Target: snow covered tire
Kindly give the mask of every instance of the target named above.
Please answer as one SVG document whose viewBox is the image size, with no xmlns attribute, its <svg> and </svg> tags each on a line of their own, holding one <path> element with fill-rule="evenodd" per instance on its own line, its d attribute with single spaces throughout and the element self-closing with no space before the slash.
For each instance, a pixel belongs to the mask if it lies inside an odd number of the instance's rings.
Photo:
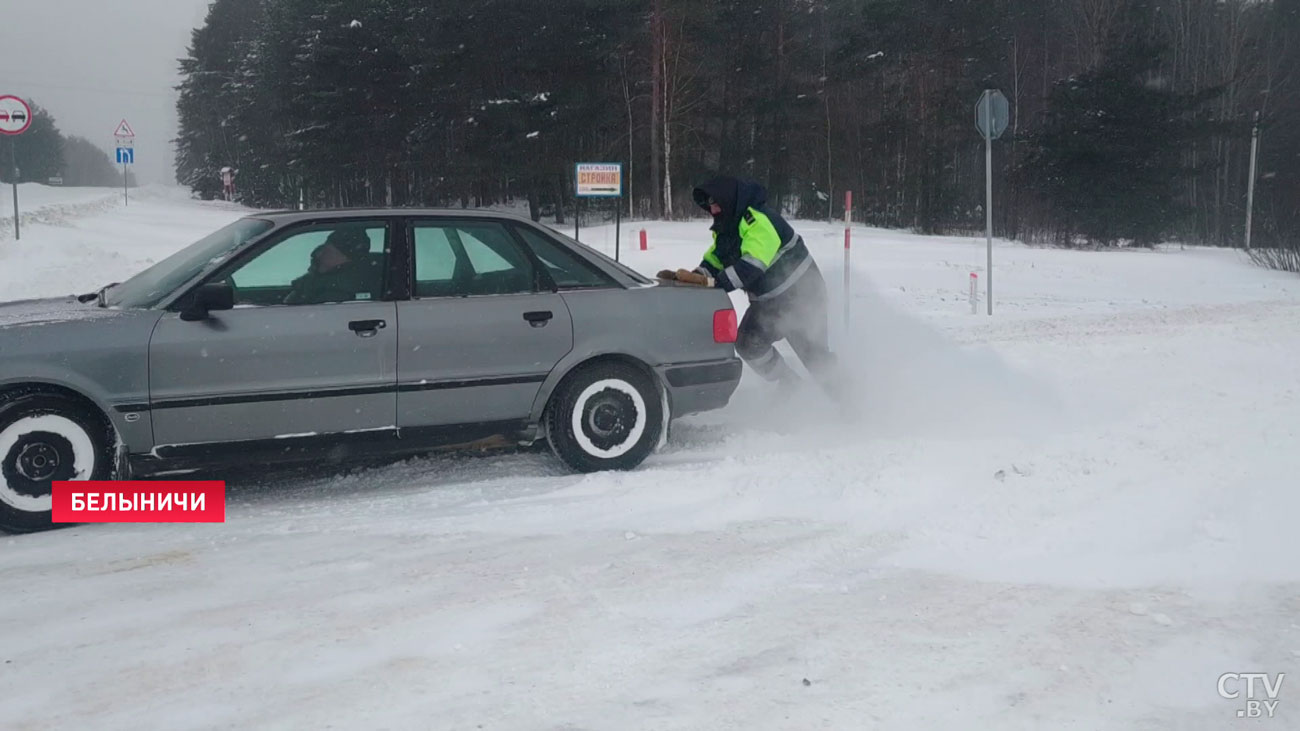
<svg viewBox="0 0 1300 731">
<path fill-rule="evenodd" d="M 112 435 L 101 419 L 77 399 L 58 393 L 21 390 L 0 394 L 0 530 L 12 532 L 29 532 L 51 528 L 51 498 L 52 482 L 58 480 L 109 480 L 113 470 Z"/>
<path fill-rule="evenodd" d="M 652 378 L 636 366 L 616 361 L 604 361 L 585 366 L 566 378 L 551 401 L 546 417 L 549 442 L 556 455 L 568 465 L 579 472 L 633 469 L 657 448 L 664 425 L 663 401 Z"/>
</svg>

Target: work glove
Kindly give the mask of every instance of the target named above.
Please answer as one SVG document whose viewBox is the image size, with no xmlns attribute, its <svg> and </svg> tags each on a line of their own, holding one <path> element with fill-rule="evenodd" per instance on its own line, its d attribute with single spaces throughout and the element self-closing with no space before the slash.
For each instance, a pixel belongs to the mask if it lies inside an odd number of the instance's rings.
<svg viewBox="0 0 1300 731">
<path fill-rule="evenodd" d="M 674 281 L 678 278 L 676 272 L 669 270 L 662 270 L 655 276 L 659 279 Z"/>
<path fill-rule="evenodd" d="M 701 273 L 690 271 L 683 269 L 679 269 L 675 274 L 676 281 L 689 284 L 705 287 L 714 287 L 714 282 L 713 278 Z"/>
</svg>

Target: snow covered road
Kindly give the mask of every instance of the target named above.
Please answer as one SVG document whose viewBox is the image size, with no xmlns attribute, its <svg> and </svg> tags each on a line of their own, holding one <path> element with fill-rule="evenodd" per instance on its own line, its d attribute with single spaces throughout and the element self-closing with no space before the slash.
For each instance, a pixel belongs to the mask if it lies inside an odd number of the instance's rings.
<svg viewBox="0 0 1300 731">
<path fill-rule="evenodd" d="M 867 418 L 852 429 L 828 418 L 830 403 L 774 412 L 749 374 L 729 409 L 680 422 L 667 448 L 634 473 L 570 476 L 546 452 L 425 458 L 336 475 L 304 471 L 231 475 L 227 523 L 207 526 L 86 526 L 0 541 L 0 728 L 861 729 L 1222 729 L 1248 726 L 1215 688 L 1222 672 L 1288 672 L 1271 728 L 1300 728 L 1300 407 L 1300 279 L 1253 268 L 1234 252 L 1203 250 L 1093 253 L 997 246 L 997 317 L 969 315 L 967 276 L 983 262 L 982 241 L 855 229 L 853 325 L 837 329 L 838 349 L 858 373 Z M 241 213 L 155 191 L 133 204 L 25 228 L 21 243 L 0 235 L 0 299 L 84 291 L 125 276 Z M 638 223 L 623 228 L 623 259 L 644 272 L 697 263 L 705 223 L 648 223 L 651 251 L 633 250 Z M 842 227 L 804 222 L 798 225 L 839 297 Z M 613 253 L 612 228 L 584 231 L 582 240 Z"/>
</svg>

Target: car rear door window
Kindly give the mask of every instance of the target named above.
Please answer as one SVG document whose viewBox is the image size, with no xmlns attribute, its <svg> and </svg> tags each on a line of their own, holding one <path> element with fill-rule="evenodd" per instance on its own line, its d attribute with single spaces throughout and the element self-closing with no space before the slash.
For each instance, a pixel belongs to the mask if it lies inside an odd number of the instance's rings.
<svg viewBox="0 0 1300 731">
<path fill-rule="evenodd" d="M 516 230 L 546 268 L 551 277 L 560 288 L 601 288 L 617 286 L 616 282 L 592 265 L 566 249 L 556 242 L 527 227 L 517 226 Z"/>
<path fill-rule="evenodd" d="M 504 226 L 491 222 L 454 222 L 418 221 L 412 227 L 415 278 L 414 295 L 418 298 L 474 296 L 530 293 L 535 291 L 535 272 L 531 261 L 513 240 Z"/>
<path fill-rule="evenodd" d="M 415 260 L 415 276 L 417 284 L 442 287 L 450 287 L 458 260 L 444 229 L 439 227 L 417 226 L 414 232 Z"/>
</svg>

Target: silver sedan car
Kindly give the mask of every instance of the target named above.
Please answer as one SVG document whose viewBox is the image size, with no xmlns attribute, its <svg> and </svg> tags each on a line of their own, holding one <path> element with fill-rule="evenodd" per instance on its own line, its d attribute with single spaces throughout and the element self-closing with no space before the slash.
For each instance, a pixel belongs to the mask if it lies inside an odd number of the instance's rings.
<svg viewBox="0 0 1300 731">
<path fill-rule="evenodd" d="M 606 256 L 528 220 L 498 213 L 428 210 L 351 210 L 266 213 L 241 219 L 123 282 L 82 297 L 0 303 L 0 528 L 19 531 L 49 527 L 53 480 L 119 479 L 241 464 L 348 459 L 374 453 L 407 453 L 493 441 L 524 445 L 546 440 L 561 459 L 579 472 L 633 468 L 662 443 L 672 418 L 725 406 L 740 380 L 741 364 L 735 355 L 736 314 L 723 291 L 649 280 Z"/>
</svg>

